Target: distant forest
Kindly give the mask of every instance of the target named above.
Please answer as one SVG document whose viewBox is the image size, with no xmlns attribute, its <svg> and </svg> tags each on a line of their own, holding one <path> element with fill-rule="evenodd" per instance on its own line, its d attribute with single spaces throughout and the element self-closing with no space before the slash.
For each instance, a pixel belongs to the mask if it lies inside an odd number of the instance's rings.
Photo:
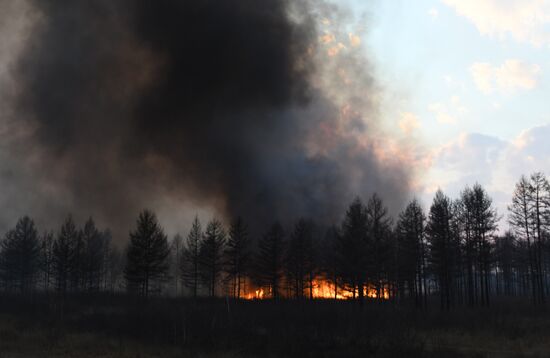
<svg viewBox="0 0 550 358">
<path fill-rule="evenodd" d="M 74 293 L 121 292 L 146 298 L 161 295 L 194 297 L 203 296 L 231 297 L 241 299 L 352 299 L 361 304 L 368 300 L 385 300 L 424 308 L 432 302 L 447 311 L 455 306 L 489 306 L 494 298 L 500 296 L 519 296 L 542 306 L 550 292 L 550 183 L 542 173 L 535 173 L 528 177 L 523 176 L 516 185 L 506 217 L 511 231 L 498 234 L 497 223 L 501 219 L 485 189 L 479 184 L 464 189 L 458 198 L 452 200 L 439 189 L 426 213 L 417 200 L 412 200 L 396 218 L 391 218 L 381 198 L 375 194 L 365 201 L 358 197 L 350 204 L 341 223 L 328 228 L 305 218 L 297 218 L 293 227 L 286 228 L 276 221 L 258 238 L 251 237 L 245 219 L 237 217 L 227 226 L 215 219 L 203 225 L 196 217 L 186 237 L 178 235 L 169 240 L 152 211 L 142 211 L 123 251 L 112 245 L 110 231 L 98 229 L 92 218 L 79 228 L 70 215 L 56 232 L 40 233 L 31 218 L 24 216 L 4 236 L 0 244 L 0 284 L 4 292 L 19 295 L 47 292 L 63 297 Z"/>
</svg>

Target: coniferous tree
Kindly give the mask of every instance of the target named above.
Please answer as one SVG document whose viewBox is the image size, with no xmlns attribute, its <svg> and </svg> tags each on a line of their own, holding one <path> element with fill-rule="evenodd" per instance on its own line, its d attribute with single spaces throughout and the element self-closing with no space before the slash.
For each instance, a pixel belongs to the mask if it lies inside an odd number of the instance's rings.
<svg viewBox="0 0 550 358">
<path fill-rule="evenodd" d="M 270 228 L 261 239 L 258 244 L 259 250 L 257 258 L 256 273 L 256 279 L 259 285 L 270 290 L 272 298 L 276 299 L 280 298 L 284 266 L 285 245 L 284 238 L 284 230 L 280 223 L 276 222 Z"/>
<path fill-rule="evenodd" d="M 478 259 L 479 254 L 475 231 L 476 227 L 474 218 L 475 208 L 475 202 L 472 188 L 466 187 L 461 193 L 456 212 L 458 220 L 460 224 L 463 253 L 463 257 L 464 281 L 466 300 L 469 306 L 474 306 L 478 298 L 478 286 L 477 273 L 479 260 Z"/>
<path fill-rule="evenodd" d="M 170 245 L 172 257 L 171 262 L 171 269 L 173 274 L 174 280 L 174 292 L 177 297 L 180 293 L 179 285 L 181 277 L 179 276 L 180 264 L 182 260 L 183 248 L 183 239 L 180 234 L 176 234 L 173 238 Z"/>
<path fill-rule="evenodd" d="M 489 305 L 489 297 L 491 270 L 492 263 L 491 258 L 493 243 L 493 236 L 497 229 L 498 214 L 492 205 L 492 200 L 480 184 L 475 184 L 472 190 L 473 210 L 474 236 L 478 249 L 478 262 L 479 279 L 481 290 L 481 301 L 482 305 Z"/>
<path fill-rule="evenodd" d="M 54 275 L 54 256 L 53 252 L 54 242 L 54 234 L 50 231 L 46 231 L 40 238 L 40 265 L 43 277 L 43 281 L 42 286 L 45 291 L 49 291 Z"/>
<path fill-rule="evenodd" d="M 121 284 L 122 279 L 124 271 L 125 263 L 124 261 L 125 257 L 121 251 L 115 247 L 113 247 L 108 250 L 106 259 L 105 288 L 113 294 Z"/>
<path fill-rule="evenodd" d="M 288 243 L 285 263 L 288 282 L 296 298 L 303 298 L 307 289 L 311 300 L 312 297 L 313 281 L 315 275 L 314 258 L 313 233 L 313 223 L 304 219 L 299 219 L 295 226 Z"/>
<path fill-rule="evenodd" d="M 342 280 L 339 269 L 339 254 L 338 250 L 340 241 L 338 229 L 336 226 L 331 226 L 326 232 L 319 246 L 318 255 L 319 271 L 331 284 L 334 291 L 333 294 L 333 298 L 337 299 L 339 295 L 339 289 L 342 283 Z"/>
<path fill-rule="evenodd" d="M 239 217 L 233 221 L 231 225 L 225 251 L 227 272 L 231 285 L 231 294 L 235 297 L 240 298 L 244 285 L 245 276 L 249 270 L 250 258 L 250 244 L 247 227 L 242 218 Z"/>
<path fill-rule="evenodd" d="M 80 267 L 81 269 L 81 276 L 82 285 L 85 290 L 90 292 L 93 291 L 95 292 L 99 291 L 101 284 L 101 279 L 104 261 L 104 247 L 107 243 L 103 235 L 97 228 L 92 218 L 89 218 L 85 224 L 81 234 L 82 246 L 80 257 L 81 261 Z"/>
<path fill-rule="evenodd" d="M 213 297 L 216 295 L 216 289 L 219 278 L 223 270 L 223 256 L 225 240 L 225 232 L 220 221 L 214 219 L 208 223 L 204 234 L 204 238 L 201 242 L 199 252 L 201 277 L 208 289 L 210 296 Z"/>
<path fill-rule="evenodd" d="M 534 240 L 533 245 L 533 256 L 536 275 L 536 279 L 538 288 L 538 301 L 544 305 L 546 292 L 543 264 L 544 260 L 543 255 L 543 249 L 545 245 L 545 239 L 548 233 L 548 229 L 550 224 L 550 184 L 545 176 L 540 172 L 535 172 L 530 176 L 529 197 L 532 215 Z"/>
<path fill-rule="evenodd" d="M 180 263 L 180 270 L 183 283 L 185 286 L 191 289 L 193 297 L 197 298 L 200 281 L 200 249 L 203 238 L 203 234 L 200 222 L 197 216 L 196 216 L 193 222 L 192 227 L 186 239 L 185 245 Z"/>
<path fill-rule="evenodd" d="M 439 190 L 438 190 L 431 206 L 426 227 L 426 231 L 429 245 L 431 267 L 437 278 L 439 287 L 441 308 L 449 310 L 452 303 L 452 289 L 454 274 L 454 253 L 453 240 L 451 231 L 452 211 L 452 201 Z"/>
<path fill-rule="evenodd" d="M 53 244 L 53 268 L 55 279 L 55 286 L 57 291 L 62 294 L 65 295 L 69 287 L 71 276 L 73 275 L 77 265 L 77 257 L 76 253 L 78 244 L 79 234 L 71 215 L 69 215 L 62 226 Z"/>
<path fill-rule="evenodd" d="M 17 290 L 21 292 L 26 292 L 34 288 L 34 285 L 40 265 L 40 244 L 34 222 L 27 216 L 18 220 L 16 227 L 8 232 L 1 243 L 0 260 L 0 276 L 9 290 Z"/>
<path fill-rule="evenodd" d="M 367 212 L 365 207 L 360 199 L 356 198 L 350 205 L 346 212 L 345 217 L 341 226 L 341 233 L 338 237 L 338 242 L 336 248 L 339 274 L 342 279 L 344 284 L 352 292 L 353 298 L 358 298 L 361 303 L 363 302 L 364 290 L 367 278 L 369 274 L 368 270 L 371 263 L 369 260 L 370 256 L 371 241 L 369 235 L 369 229 Z"/>
<path fill-rule="evenodd" d="M 376 297 L 383 298 L 383 289 L 388 280 L 388 276 L 391 269 L 389 264 L 391 252 L 391 231 L 392 221 L 388 214 L 387 208 L 385 208 L 381 199 L 378 195 L 373 194 L 367 203 L 365 210 L 367 217 L 369 243 L 368 272 L 370 281 L 376 290 Z"/>
<path fill-rule="evenodd" d="M 128 289 L 133 290 L 137 290 L 141 296 L 148 297 L 154 288 L 154 284 L 166 279 L 169 266 L 168 260 L 169 252 L 168 240 L 155 215 L 150 210 L 144 210 L 139 215 L 136 230 L 130 233 L 130 242 L 127 248 L 126 257 L 127 255 L 124 273 Z"/>
<path fill-rule="evenodd" d="M 508 231 L 502 236 L 497 237 L 495 240 L 495 249 L 494 253 L 495 255 L 497 279 L 496 281 L 497 293 L 501 293 L 507 296 L 511 296 L 515 294 L 516 290 L 515 288 L 516 284 L 515 279 L 515 267 L 517 259 L 515 257 L 517 254 L 517 244 L 515 238 L 512 233 Z"/>
<path fill-rule="evenodd" d="M 538 279 L 538 266 L 536 263 L 536 251 L 534 247 L 535 237 L 534 218 L 531 199 L 531 186 L 528 179 L 524 176 L 522 176 L 516 186 L 513 194 L 512 203 L 508 208 L 509 214 L 508 220 L 516 236 L 525 242 L 527 254 L 527 259 L 529 270 L 530 284 L 532 292 L 532 299 L 535 304 L 541 303 L 541 295 L 542 297 L 540 282 Z"/>
<path fill-rule="evenodd" d="M 113 251 L 117 251 L 117 257 L 119 262 L 117 264 L 118 270 L 117 275 L 120 276 L 123 267 L 120 254 L 117 248 L 112 245 L 112 235 L 109 229 L 105 229 L 100 233 L 102 241 L 102 247 L 101 262 L 102 260 L 101 269 L 101 290 L 107 291 L 110 290 L 110 282 L 111 271 L 110 273 L 111 265 L 111 256 Z"/>
<path fill-rule="evenodd" d="M 426 246 L 424 236 L 424 227 L 426 218 L 420 203 L 415 199 L 409 203 L 404 211 L 400 214 L 396 228 L 398 240 L 398 248 L 399 252 L 398 256 L 400 277 L 407 286 L 410 296 L 413 296 L 417 306 L 425 306 L 427 302 L 426 263 Z"/>
<path fill-rule="evenodd" d="M 71 291 L 75 292 L 79 292 L 84 287 L 83 276 L 84 278 L 84 273 L 85 245 L 83 239 L 83 234 L 82 230 L 78 230 L 76 234 L 73 255 L 73 266 L 69 273 L 69 282 Z"/>
</svg>

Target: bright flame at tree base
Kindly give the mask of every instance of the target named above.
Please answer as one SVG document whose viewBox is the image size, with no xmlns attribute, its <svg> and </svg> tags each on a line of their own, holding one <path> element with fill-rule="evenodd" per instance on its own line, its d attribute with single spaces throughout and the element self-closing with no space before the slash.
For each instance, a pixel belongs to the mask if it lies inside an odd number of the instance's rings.
<svg viewBox="0 0 550 358">
<path fill-rule="evenodd" d="M 351 288 L 346 288 L 338 287 L 335 289 L 334 283 L 323 279 L 313 279 L 311 293 L 308 287 L 304 292 L 304 297 L 308 297 L 311 295 L 315 299 L 332 299 L 345 300 L 357 298 L 359 289 L 355 288 L 355 295 Z M 380 293 L 380 298 L 387 300 L 389 299 L 389 291 L 386 287 L 382 287 L 378 290 L 375 286 L 370 285 L 364 288 L 364 297 L 369 298 L 378 298 Z M 249 300 L 258 299 L 265 299 L 270 298 L 272 294 L 270 289 L 258 288 L 260 289 L 250 289 L 250 291 L 244 295 L 244 298 Z M 283 291 L 282 296 L 286 296 Z"/>
</svg>

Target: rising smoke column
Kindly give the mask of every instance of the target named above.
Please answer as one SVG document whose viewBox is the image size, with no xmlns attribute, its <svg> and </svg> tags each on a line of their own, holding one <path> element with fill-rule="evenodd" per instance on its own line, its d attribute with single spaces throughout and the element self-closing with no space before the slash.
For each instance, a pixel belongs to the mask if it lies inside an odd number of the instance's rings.
<svg viewBox="0 0 550 358">
<path fill-rule="evenodd" d="M 11 200 L 35 216 L 70 212 L 98 217 L 102 222 L 125 233 L 142 206 L 162 210 L 164 200 L 207 204 L 222 216 L 241 215 L 258 227 L 276 218 L 287 222 L 301 215 L 327 222 L 337 220 L 354 195 L 366 196 L 376 190 L 396 209 L 408 192 L 409 170 L 394 158 L 381 158 L 381 133 L 377 126 L 376 89 L 367 61 L 357 52 L 358 40 L 336 19 L 328 19 L 337 10 L 331 5 L 314 1 L 254 0 L 174 0 L 80 1 L 28 0 L 25 15 L 33 19 L 22 49 L 10 68 L 18 90 L 3 98 L 12 108 L 10 121 L 26 133 L 6 150 L 10 175 L 2 175 L 2 182 L 12 182 Z M 24 195 L 17 181 L 32 187 L 33 195 Z"/>
</svg>

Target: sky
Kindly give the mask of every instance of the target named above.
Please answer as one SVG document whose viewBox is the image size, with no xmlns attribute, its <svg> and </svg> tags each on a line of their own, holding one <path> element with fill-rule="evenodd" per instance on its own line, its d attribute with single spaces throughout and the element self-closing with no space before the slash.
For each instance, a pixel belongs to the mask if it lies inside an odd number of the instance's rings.
<svg viewBox="0 0 550 358">
<path fill-rule="evenodd" d="M 356 22 L 364 24 L 362 38 L 367 55 L 373 64 L 376 78 L 383 90 L 381 115 L 388 131 L 397 132 L 414 143 L 415 156 L 419 159 L 414 193 L 428 206 L 435 192 L 439 188 L 452 197 L 456 197 L 465 186 L 479 182 L 488 190 L 505 222 L 506 210 L 515 184 L 521 175 L 535 171 L 550 172 L 550 110 L 548 106 L 548 70 L 550 66 L 550 0 L 391 0 L 368 4 L 358 1 L 347 1 Z"/>
</svg>

